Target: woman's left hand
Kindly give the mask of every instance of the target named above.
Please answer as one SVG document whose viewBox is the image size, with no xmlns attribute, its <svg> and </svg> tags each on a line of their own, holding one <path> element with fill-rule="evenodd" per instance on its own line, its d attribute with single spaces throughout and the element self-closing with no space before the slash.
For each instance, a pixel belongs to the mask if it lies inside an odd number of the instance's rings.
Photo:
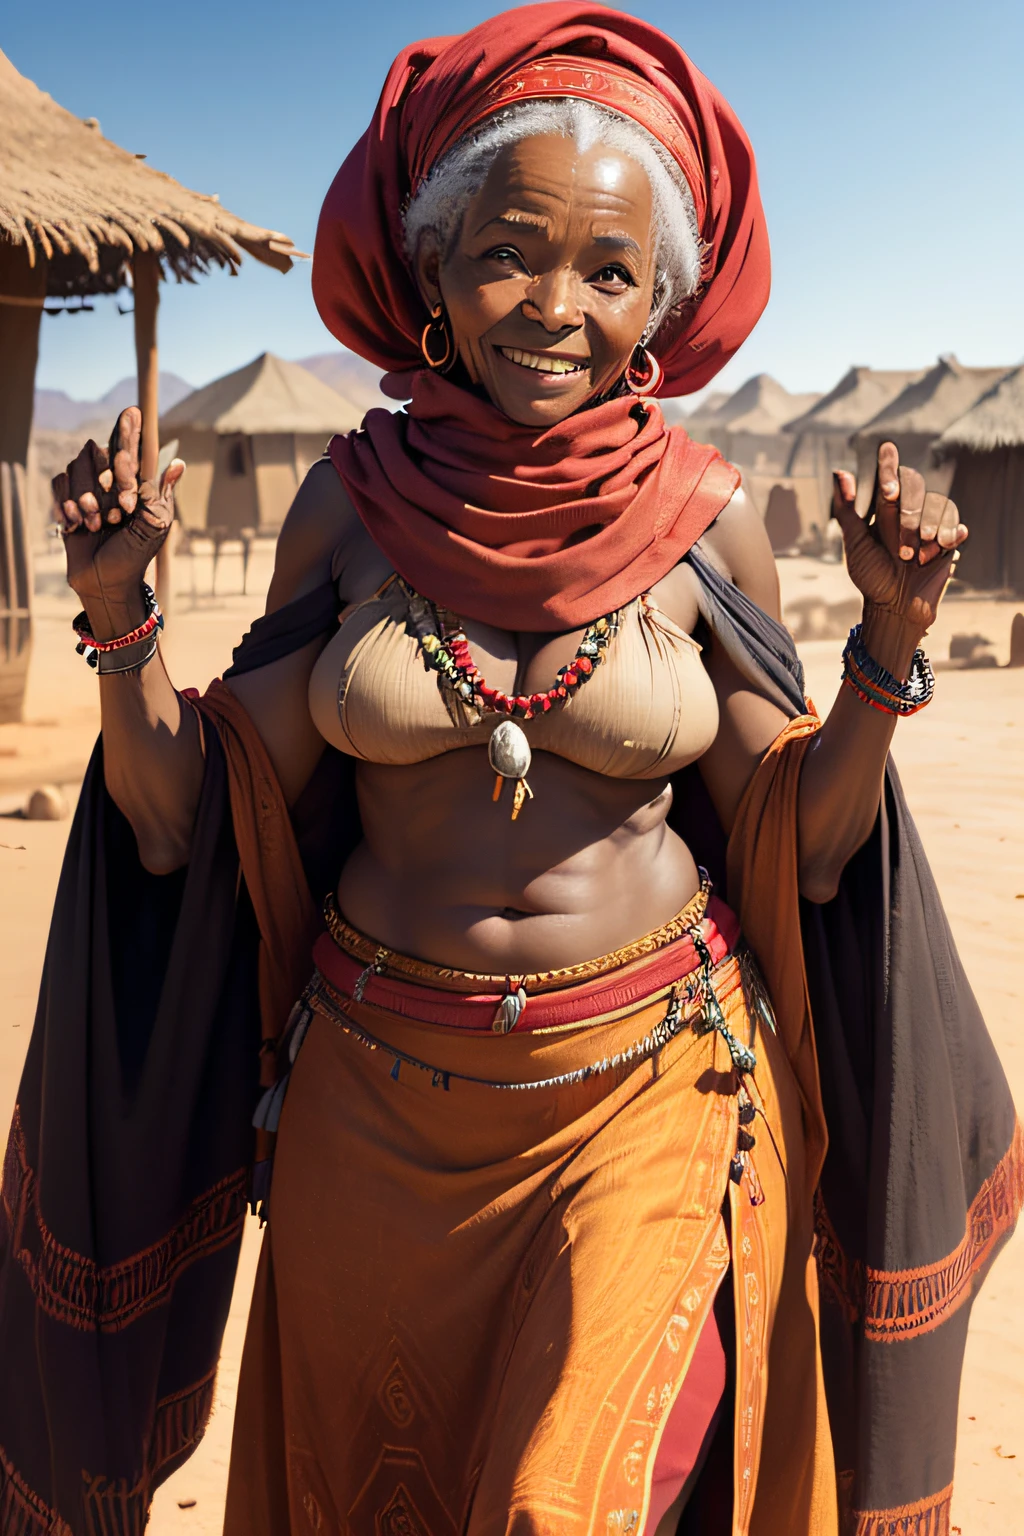
<svg viewBox="0 0 1024 1536">
<path fill-rule="evenodd" d="M 842 470 L 834 475 L 833 513 L 843 533 L 849 575 L 870 606 L 923 635 L 935 619 L 938 604 L 968 531 L 954 503 L 941 494 L 926 491 L 921 473 L 899 464 L 897 447 L 888 441 L 879 446 L 875 501 L 871 514 L 862 520 L 855 508 L 857 482 L 853 475 Z"/>
</svg>

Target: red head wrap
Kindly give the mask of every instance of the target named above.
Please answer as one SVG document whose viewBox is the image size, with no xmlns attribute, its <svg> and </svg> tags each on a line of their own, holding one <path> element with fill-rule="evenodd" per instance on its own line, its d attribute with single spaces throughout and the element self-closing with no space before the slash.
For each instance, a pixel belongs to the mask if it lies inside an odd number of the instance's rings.
<svg viewBox="0 0 1024 1536">
<path fill-rule="evenodd" d="M 465 132 L 510 102 L 528 97 L 580 96 L 632 118 L 654 136 L 678 162 L 691 189 L 707 254 L 698 306 L 686 306 L 682 322 L 663 324 L 655 350 L 665 374 L 662 394 L 690 393 L 708 384 L 751 331 L 767 302 L 770 276 L 768 240 L 751 146 L 728 104 L 671 39 L 647 23 L 609 9 L 559 0 L 510 10 L 457 37 L 426 40 L 407 47 L 392 65 L 371 125 L 341 167 L 327 195 L 319 222 L 313 271 L 313 295 L 326 326 L 341 342 L 387 371 L 422 367 L 419 339 L 428 314 L 404 259 L 401 211 L 407 198 Z"/>
<path fill-rule="evenodd" d="M 403 255 L 402 208 L 439 159 L 470 129 L 515 99 L 577 96 L 611 108 L 639 123 L 673 155 L 691 188 L 706 252 L 698 295 L 661 325 L 653 348 L 664 371 L 666 393 L 694 392 L 712 378 L 747 337 L 768 299 L 768 243 L 751 148 L 731 109 L 670 38 L 635 17 L 566 0 L 507 11 L 461 36 L 423 41 L 403 51 L 392 66 L 370 127 L 339 170 L 323 205 L 315 247 L 312 290 L 323 320 L 340 342 L 389 372 L 412 373 L 409 413 L 370 412 L 361 431 L 333 439 L 330 455 L 367 530 L 398 571 L 423 594 L 463 615 L 515 630 L 569 630 L 621 605 L 668 573 L 728 502 L 740 477 L 714 450 L 694 445 L 679 428 L 668 430 L 656 405 L 617 397 L 542 432 L 510 422 L 493 405 L 425 370 L 419 343 L 428 312 Z"/>
</svg>

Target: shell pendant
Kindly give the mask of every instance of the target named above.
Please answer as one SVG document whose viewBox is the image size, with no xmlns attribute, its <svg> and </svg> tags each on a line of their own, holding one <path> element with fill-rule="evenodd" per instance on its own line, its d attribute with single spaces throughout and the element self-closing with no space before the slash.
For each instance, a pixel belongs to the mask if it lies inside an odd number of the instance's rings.
<svg viewBox="0 0 1024 1536">
<path fill-rule="evenodd" d="M 526 778 L 532 759 L 530 745 L 525 733 L 515 721 L 505 719 L 495 727 L 488 744 L 488 759 L 497 776 L 492 797 L 495 803 L 499 800 L 506 779 L 516 780 L 511 816 L 512 822 L 517 819 L 527 798 L 534 798 Z"/>
</svg>

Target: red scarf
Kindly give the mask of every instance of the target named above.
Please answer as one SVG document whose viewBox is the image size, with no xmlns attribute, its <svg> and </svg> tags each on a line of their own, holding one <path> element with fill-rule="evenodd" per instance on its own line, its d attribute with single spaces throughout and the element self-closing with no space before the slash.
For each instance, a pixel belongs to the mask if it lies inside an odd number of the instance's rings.
<svg viewBox="0 0 1024 1536">
<path fill-rule="evenodd" d="M 669 572 L 726 504 L 739 484 L 739 473 L 713 448 L 694 444 L 680 428 L 669 430 L 655 402 L 641 407 L 631 398 L 617 399 L 577 413 L 543 432 L 512 422 L 493 406 L 441 377 L 416 373 L 408 413 L 371 410 L 360 431 L 333 438 L 329 452 L 361 519 L 394 568 L 420 592 L 460 614 L 510 630 L 561 631 L 575 629 L 629 601 Z"/>
<path fill-rule="evenodd" d="M 414 398 L 407 416 L 371 411 L 359 433 L 331 444 L 331 457 L 370 535 L 413 586 L 457 612 L 517 630 L 574 629 L 627 600 L 665 575 L 721 511 L 739 480 L 714 450 L 694 445 L 679 429 L 667 430 L 656 406 L 638 414 L 630 398 L 591 408 L 542 433 L 513 423 L 472 394 L 424 372 L 418 342 L 428 314 L 402 253 L 402 206 L 458 136 L 512 100 L 572 96 L 609 106 L 640 123 L 674 155 L 693 192 L 705 251 L 700 290 L 663 322 L 653 348 L 665 372 L 665 393 L 697 391 L 713 377 L 748 335 L 767 301 L 770 275 L 767 236 L 750 145 L 729 106 L 672 40 L 643 21 L 600 6 L 557 0 L 507 11 L 458 37 L 422 41 L 401 52 L 389 73 L 373 122 L 338 172 L 322 209 L 315 250 L 312 290 L 323 320 L 340 341 L 379 366 L 406 376 L 387 392 Z"/>
</svg>

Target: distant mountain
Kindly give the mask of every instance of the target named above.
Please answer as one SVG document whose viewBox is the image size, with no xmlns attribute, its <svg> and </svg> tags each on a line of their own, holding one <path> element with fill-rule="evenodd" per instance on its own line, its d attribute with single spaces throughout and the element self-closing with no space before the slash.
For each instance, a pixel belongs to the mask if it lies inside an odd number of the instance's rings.
<svg viewBox="0 0 1024 1536">
<path fill-rule="evenodd" d="M 98 399 L 85 401 L 74 399 L 61 390 L 39 389 L 35 390 L 33 427 L 37 430 L 48 431 L 75 431 L 87 424 L 108 421 L 111 427 L 119 411 L 137 401 L 137 383 L 134 375 L 120 380 Z M 174 373 L 161 372 L 159 376 L 160 406 L 161 413 L 170 409 L 192 391 L 193 387 Z"/>
<path fill-rule="evenodd" d="M 301 365 L 344 397 L 362 412 L 375 408 L 396 409 L 396 404 L 381 393 L 379 387 L 382 371 L 355 354 L 344 350 L 339 350 L 299 360 Z"/>
</svg>

